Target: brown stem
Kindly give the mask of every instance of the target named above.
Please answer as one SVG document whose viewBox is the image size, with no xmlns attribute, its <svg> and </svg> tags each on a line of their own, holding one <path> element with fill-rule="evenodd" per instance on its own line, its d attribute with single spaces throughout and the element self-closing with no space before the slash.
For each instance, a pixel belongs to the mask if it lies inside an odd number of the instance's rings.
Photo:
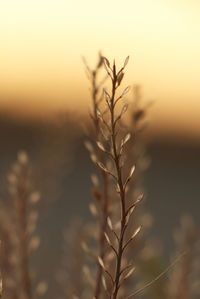
<svg viewBox="0 0 200 299">
<path fill-rule="evenodd" d="M 116 86 L 117 78 L 115 69 L 115 65 L 114 63 L 113 72 L 112 88 L 111 107 L 110 111 L 111 115 L 111 124 L 112 134 L 111 138 L 113 151 L 115 165 L 117 173 L 118 183 L 120 191 L 121 214 L 121 227 L 119 240 L 118 249 L 118 254 L 116 268 L 114 282 L 115 282 L 114 286 L 114 290 L 112 295 L 112 299 L 116 299 L 118 294 L 119 288 L 119 284 L 121 269 L 121 264 L 123 252 L 124 235 L 126 226 L 125 197 L 125 195 L 122 178 L 122 174 L 120 164 L 119 156 L 117 152 L 116 138 L 115 123 L 115 113 L 114 109 L 115 109 L 114 105 Z"/>
<path fill-rule="evenodd" d="M 99 133 L 99 120 L 97 114 L 97 93 L 98 89 L 97 91 L 96 80 L 96 76 L 97 74 L 95 70 L 92 73 L 92 94 L 93 104 L 94 122 L 95 127 L 96 131 L 96 135 L 100 134 Z"/>
</svg>

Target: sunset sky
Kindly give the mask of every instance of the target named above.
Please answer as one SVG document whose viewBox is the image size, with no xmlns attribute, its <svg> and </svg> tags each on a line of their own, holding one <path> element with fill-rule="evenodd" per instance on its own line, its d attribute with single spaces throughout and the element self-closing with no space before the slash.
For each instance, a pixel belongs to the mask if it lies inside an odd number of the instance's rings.
<svg viewBox="0 0 200 299">
<path fill-rule="evenodd" d="M 130 54 L 130 60 L 125 78 L 127 85 L 138 84 L 142 86 L 144 99 L 156 101 L 151 113 L 155 124 L 160 124 L 165 127 L 171 126 L 172 130 L 184 130 L 196 134 L 200 137 L 200 15 L 200 0 L 126 0 L 122 1 L 68 0 L 2 0 L 0 6 L 0 25 L 1 47 L 0 63 L 1 67 L 0 80 L 0 107 L 18 106 L 18 108 L 27 112 L 29 107 L 36 115 L 39 107 L 53 109 L 60 109 L 65 106 L 75 109 L 83 109 L 87 110 L 89 93 L 88 84 L 81 59 L 82 54 L 86 57 L 91 66 L 95 64 L 98 51 L 100 50 L 110 59 L 116 58 L 116 62 L 120 66 L 126 56 Z"/>
</svg>

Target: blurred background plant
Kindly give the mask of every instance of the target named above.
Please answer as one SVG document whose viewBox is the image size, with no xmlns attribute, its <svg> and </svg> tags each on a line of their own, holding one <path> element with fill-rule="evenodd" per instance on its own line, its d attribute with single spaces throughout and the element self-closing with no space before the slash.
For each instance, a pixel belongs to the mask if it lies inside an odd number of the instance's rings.
<svg viewBox="0 0 200 299">
<path fill-rule="evenodd" d="M 46 292 L 47 286 L 46 282 L 38 282 L 33 288 L 33 278 L 35 275 L 32 268 L 30 268 L 30 259 L 32 252 L 38 248 L 40 244 L 40 237 L 35 233 L 38 216 L 38 211 L 34 208 L 40 199 L 40 194 L 36 191 L 34 191 L 31 181 L 31 173 L 28 158 L 25 152 L 19 152 L 17 161 L 13 166 L 11 171 L 8 176 L 8 195 L 1 207 L 1 221 L 0 225 L 1 233 L 1 258 L 2 288 L 2 294 L 3 298 L 18 298 L 29 299 L 34 298 Z"/>
</svg>

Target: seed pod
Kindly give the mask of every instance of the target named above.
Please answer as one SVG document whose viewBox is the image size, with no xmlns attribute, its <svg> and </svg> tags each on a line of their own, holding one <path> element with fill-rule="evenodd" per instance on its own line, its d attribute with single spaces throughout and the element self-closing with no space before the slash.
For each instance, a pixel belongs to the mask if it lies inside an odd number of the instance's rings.
<svg viewBox="0 0 200 299">
<path fill-rule="evenodd" d="M 141 230 L 141 226 L 139 226 L 134 232 L 131 237 L 131 240 L 133 240 L 140 231 Z"/>
<path fill-rule="evenodd" d="M 128 63 L 130 57 L 128 56 L 127 56 L 124 62 L 124 67 L 123 65 L 124 69 Z"/>
<path fill-rule="evenodd" d="M 96 217 L 98 216 L 98 212 L 96 206 L 92 203 L 90 203 L 89 206 L 90 211 L 93 216 Z"/>
<path fill-rule="evenodd" d="M 129 278 L 131 276 L 135 269 L 135 267 L 132 267 L 128 272 L 123 278 L 123 280 L 125 280 Z"/>
<path fill-rule="evenodd" d="M 125 88 L 121 95 L 121 97 L 122 97 L 129 92 L 130 88 L 129 86 Z"/>
<path fill-rule="evenodd" d="M 86 143 L 84 143 L 87 150 L 91 153 L 94 151 L 93 144 L 92 146 L 91 142 L 87 141 L 84 142 Z"/>
<path fill-rule="evenodd" d="M 118 87 L 120 85 L 122 80 L 124 76 L 124 73 L 121 71 L 118 75 L 117 79 Z"/>
<path fill-rule="evenodd" d="M 101 267 L 105 270 L 105 266 L 103 261 L 101 257 L 98 257 L 98 261 Z"/>
<path fill-rule="evenodd" d="M 97 141 L 97 144 L 98 148 L 104 152 L 106 152 L 106 150 L 101 142 Z"/>
<path fill-rule="evenodd" d="M 112 222 L 110 218 L 111 217 L 107 217 L 107 223 L 110 229 L 113 230 L 113 227 Z"/>
<path fill-rule="evenodd" d="M 106 240 L 109 246 L 112 246 L 112 244 L 107 234 L 108 233 L 104 233 Z"/>
</svg>

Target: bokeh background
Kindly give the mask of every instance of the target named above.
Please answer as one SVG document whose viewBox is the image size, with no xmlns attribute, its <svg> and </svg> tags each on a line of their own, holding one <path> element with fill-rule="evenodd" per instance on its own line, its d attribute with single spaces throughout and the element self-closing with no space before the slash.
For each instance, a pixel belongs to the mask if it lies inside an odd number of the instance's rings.
<svg viewBox="0 0 200 299">
<path fill-rule="evenodd" d="M 95 65 L 99 50 L 112 61 L 115 57 L 117 65 L 121 65 L 128 54 L 130 58 L 123 86 L 140 84 L 143 104 L 154 101 L 147 114 L 148 124 L 144 134 L 147 153 L 151 163 L 145 174 L 144 184 L 147 195 L 145 206 L 152 214 L 155 221 L 151 232 L 162 241 L 166 256 L 174 249 L 173 230 L 179 224 L 180 216 L 185 213 L 191 214 L 199 226 L 200 192 L 200 75 L 200 2 L 193 0 L 188 1 L 184 0 L 97 1 L 39 0 L 32 1 L 18 0 L 7 0 L 0 3 L 1 68 L 0 79 L 0 158 L 1 198 L 6 198 L 6 178 L 11 166 L 16 159 L 18 150 L 27 150 L 35 175 L 35 186 L 42 194 L 38 232 L 42 238 L 40 250 L 34 255 L 34 263 L 40 265 L 40 276 L 54 282 L 55 274 L 60 262 L 62 242 L 62 232 L 74 216 L 82 217 L 86 222 L 89 218 L 88 204 L 91 199 L 90 190 L 90 174 L 93 168 L 83 144 L 85 137 L 83 127 L 88 121 L 88 108 L 90 101 L 89 83 L 86 78 L 81 57 L 85 56 L 91 68 Z M 132 89 L 127 97 L 131 100 L 134 96 Z"/>
</svg>

